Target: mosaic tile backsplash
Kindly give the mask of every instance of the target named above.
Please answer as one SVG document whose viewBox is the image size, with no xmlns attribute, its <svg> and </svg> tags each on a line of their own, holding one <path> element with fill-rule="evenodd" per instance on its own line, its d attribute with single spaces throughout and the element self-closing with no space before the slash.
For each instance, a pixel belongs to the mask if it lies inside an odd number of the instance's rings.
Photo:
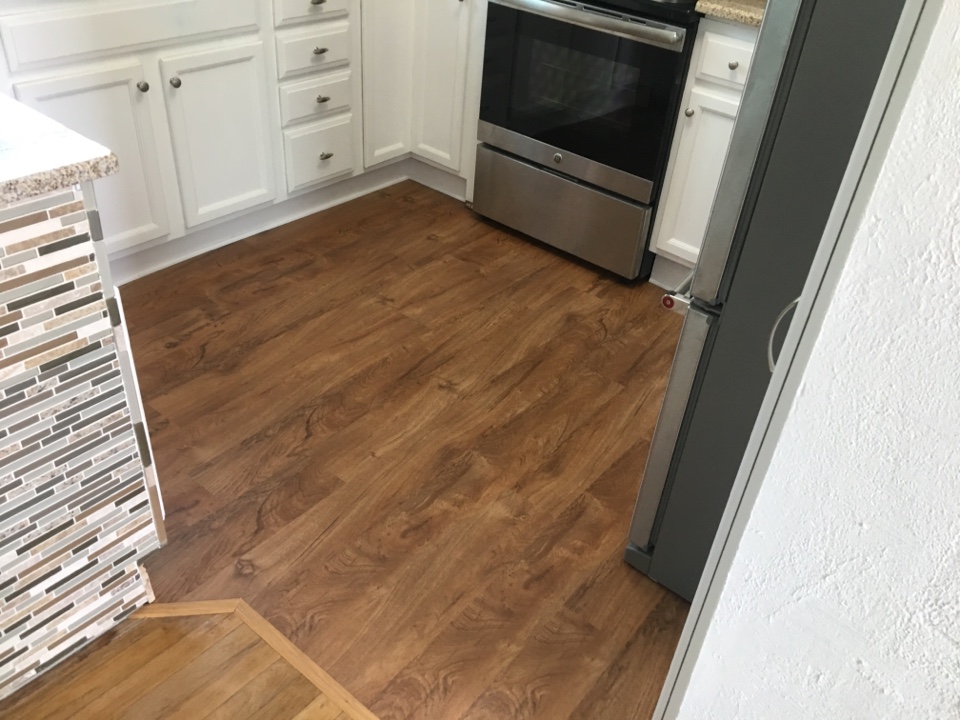
<svg viewBox="0 0 960 720">
<path fill-rule="evenodd" d="M 79 187 L 0 208 L 0 699 L 117 623 L 150 597 L 149 585 L 137 562 L 160 545 L 150 482 L 138 440 L 139 407 L 130 395 L 130 369 L 114 332 L 117 321 L 107 305 L 113 288 L 101 286 L 104 281 Z"/>
</svg>

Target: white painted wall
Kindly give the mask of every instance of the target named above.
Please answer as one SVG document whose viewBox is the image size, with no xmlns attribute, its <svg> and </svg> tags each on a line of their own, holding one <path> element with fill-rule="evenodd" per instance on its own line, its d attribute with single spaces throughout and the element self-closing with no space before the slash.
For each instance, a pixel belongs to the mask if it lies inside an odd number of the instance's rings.
<svg viewBox="0 0 960 720">
<path fill-rule="evenodd" d="M 960 114 L 960 2 L 947 0 L 836 292 L 729 575 L 679 714 L 683 720 L 937 719 L 960 718 Z"/>
</svg>

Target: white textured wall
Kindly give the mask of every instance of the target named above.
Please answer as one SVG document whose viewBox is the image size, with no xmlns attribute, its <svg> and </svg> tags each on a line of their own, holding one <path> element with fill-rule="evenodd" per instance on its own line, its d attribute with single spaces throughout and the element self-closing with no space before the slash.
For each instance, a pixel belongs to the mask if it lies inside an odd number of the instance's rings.
<svg viewBox="0 0 960 720">
<path fill-rule="evenodd" d="M 960 1 L 947 0 L 884 167 L 754 509 L 680 712 L 682 720 L 960 719 Z"/>
</svg>

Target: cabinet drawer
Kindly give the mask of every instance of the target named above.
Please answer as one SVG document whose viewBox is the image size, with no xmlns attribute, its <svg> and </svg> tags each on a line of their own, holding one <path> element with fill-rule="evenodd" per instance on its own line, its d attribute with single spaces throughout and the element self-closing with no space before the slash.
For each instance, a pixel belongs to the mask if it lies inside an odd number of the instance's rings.
<svg viewBox="0 0 960 720">
<path fill-rule="evenodd" d="M 350 41 L 349 24 L 346 20 L 315 25 L 307 32 L 292 32 L 277 36 L 278 62 L 278 71 L 280 79 L 297 74 L 316 70 L 320 70 L 347 62 L 350 54 Z"/>
<path fill-rule="evenodd" d="M 703 46 L 697 73 L 698 77 L 710 81 L 737 86 L 742 86 L 745 82 L 752 59 L 754 48 L 753 43 L 723 36 L 712 32 L 706 31 L 704 38 Z"/>
<path fill-rule="evenodd" d="M 352 87 L 350 71 L 344 71 L 286 85 L 280 88 L 281 119 L 284 127 L 298 121 L 310 118 L 319 118 L 335 112 L 341 112 L 350 108 Z"/>
<path fill-rule="evenodd" d="M 324 19 L 348 13 L 351 0 L 322 0 L 316 4 L 308 0 L 275 0 L 275 21 L 277 26 L 306 21 Z"/>
<path fill-rule="evenodd" d="M 347 114 L 316 124 L 285 131 L 284 136 L 288 190 L 292 192 L 299 189 L 353 169 L 353 115 Z M 327 159 L 321 159 L 323 154 L 332 154 Z"/>
</svg>

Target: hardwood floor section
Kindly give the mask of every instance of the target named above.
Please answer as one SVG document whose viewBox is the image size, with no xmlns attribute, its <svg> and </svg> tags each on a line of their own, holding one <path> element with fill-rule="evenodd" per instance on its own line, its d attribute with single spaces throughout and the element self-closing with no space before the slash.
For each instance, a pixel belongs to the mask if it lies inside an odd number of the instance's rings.
<svg viewBox="0 0 960 720">
<path fill-rule="evenodd" d="M 134 615 L 116 630 L 101 638 L 0 705 L 0 713 L 9 720 L 101 720 L 105 718 L 129 718 L 139 720 L 237 720 L 377 720 L 373 715 L 243 602 L 233 601 L 226 612 L 222 602 L 151 606 Z"/>
<path fill-rule="evenodd" d="M 146 563 L 160 602 L 242 597 L 383 719 L 513 718 L 619 720 L 650 717 L 686 612 L 687 604 L 626 566 L 621 559 L 634 501 L 680 328 L 678 316 L 660 311 L 656 287 L 626 285 L 486 223 L 451 198 L 407 182 L 202 256 L 122 288 L 168 519 L 169 544 Z"/>
</svg>

